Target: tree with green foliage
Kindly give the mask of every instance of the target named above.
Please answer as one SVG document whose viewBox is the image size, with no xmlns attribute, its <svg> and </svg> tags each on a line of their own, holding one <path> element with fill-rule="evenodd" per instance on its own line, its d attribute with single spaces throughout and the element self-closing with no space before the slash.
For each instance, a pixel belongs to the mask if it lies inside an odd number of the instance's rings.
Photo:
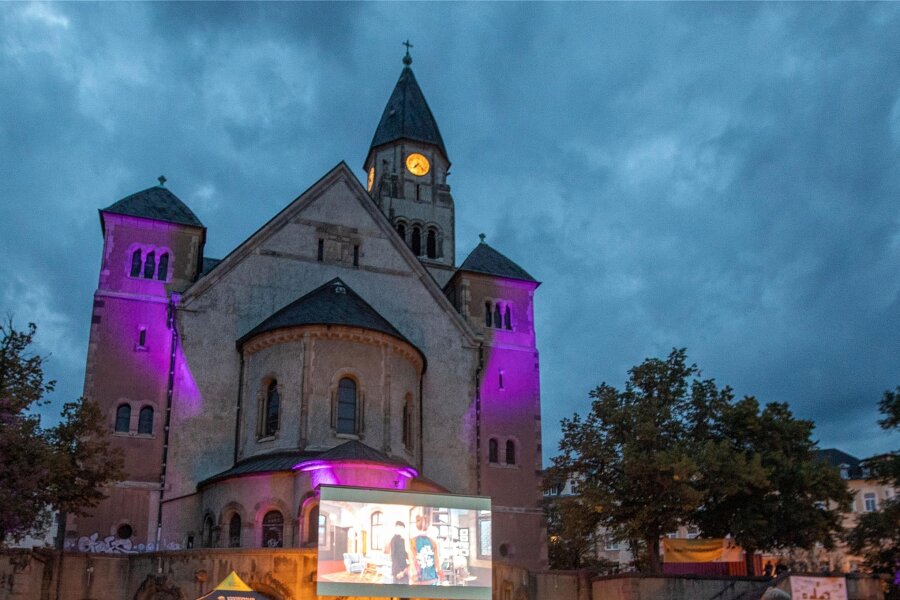
<svg viewBox="0 0 900 600">
<path fill-rule="evenodd" d="M 591 410 L 584 418 L 577 414 L 562 421 L 563 436 L 559 455 L 548 473 L 548 486 L 572 476 L 579 476 L 582 501 L 598 514 L 598 522 L 614 539 L 627 540 L 642 552 L 635 562 L 651 573 L 660 572 L 659 552 L 661 536 L 686 524 L 699 525 L 705 536 L 731 535 L 750 552 L 795 545 L 808 547 L 816 542 L 832 545 L 839 522 L 840 510 L 850 501 L 842 480 L 815 459 L 815 443 L 811 440 L 812 422 L 794 419 L 786 405 L 774 403 L 761 410 L 753 397 L 736 402 L 730 387 L 719 388 L 713 379 L 701 379 L 697 365 L 687 365 L 685 349 L 674 349 L 666 359 L 650 358 L 629 370 L 624 391 L 604 383 L 591 392 Z"/>
<path fill-rule="evenodd" d="M 708 497 L 696 511 L 694 521 L 706 535 L 713 537 L 731 535 L 746 552 L 748 574 L 754 574 L 752 556 L 756 551 L 789 548 L 810 548 L 818 543 L 831 550 L 842 534 L 842 513 L 849 509 L 851 498 L 845 483 L 831 466 L 816 459 L 816 444 L 811 437 L 815 425 L 810 421 L 795 418 L 786 403 L 771 403 L 762 408 L 754 397 L 746 397 L 739 401 L 722 405 L 710 434 L 717 443 L 726 445 L 734 456 L 740 456 L 743 462 L 762 470 L 759 477 L 736 479 L 729 463 L 709 463 L 702 477 Z"/>
<path fill-rule="evenodd" d="M 597 556 L 598 532 L 598 514 L 583 503 L 580 497 L 547 497 L 544 507 L 549 544 L 548 549 L 550 568 L 564 570 L 587 569 L 608 572 L 615 566 Z"/>
<path fill-rule="evenodd" d="M 894 575 L 894 581 L 890 591 L 890 598 L 900 598 L 900 497 L 895 496 L 883 503 L 881 510 L 860 515 L 856 525 L 848 534 L 847 541 L 851 551 L 864 557 L 866 564 L 873 572 Z M 867 465 L 872 471 L 874 476 L 896 487 L 900 487 L 900 451 L 869 461 Z M 884 430 L 900 430 L 900 386 L 894 391 L 886 391 L 879 407 L 883 418 L 878 422 Z"/>
<path fill-rule="evenodd" d="M 43 367 L 44 357 L 30 352 L 37 326 L 30 323 L 26 330 L 17 330 L 9 318 L 0 328 L 0 458 L 0 545 L 46 529 L 52 509 L 65 513 L 82 515 L 104 498 L 101 487 L 121 478 L 122 457 L 120 453 L 111 451 L 105 439 L 102 413 L 95 403 L 83 399 L 64 405 L 59 425 L 44 430 L 34 410 L 46 404 L 45 395 L 54 389 L 54 381 L 45 381 Z"/>
</svg>

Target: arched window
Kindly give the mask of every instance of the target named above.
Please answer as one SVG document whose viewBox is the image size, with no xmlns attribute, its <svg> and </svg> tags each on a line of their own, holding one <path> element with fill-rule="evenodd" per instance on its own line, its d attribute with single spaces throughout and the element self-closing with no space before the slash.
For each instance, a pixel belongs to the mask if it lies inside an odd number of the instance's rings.
<svg viewBox="0 0 900 600">
<path fill-rule="evenodd" d="M 137 249 L 133 251 L 132 258 L 131 270 L 130 275 L 133 277 L 139 277 L 141 272 L 142 261 L 141 250 Z"/>
<path fill-rule="evenodd" d="M 380 510 L 372 513 L 370 520 L 370 542 L 371 550 L 383 550 L 383 514 Z"/>
<path fill-rule="evenodd" d="M 228 546 L 232 548 L 236 548 L 241 546 L 241 528 L 242 524 L 240 515 L 238 513 L 234 513 L 229 522 L 229 531 Z"/>
<path fill-rule="evenodd" d="M 357 395 L 357 389 L 356 382 L 349 378 L 344 378 L 340 380 L 338 387 L 337 410 L 336 429 L 337 433 L 356 433 Z"/>
<path fill-rule="evenodd" d="M 153 408 L 149 406 L 146 406 L 141 409 L 139 414 L 138 431 L 139 434 L 145 434 L 150 435 L 153 431 Z"/>
<path fill-rule="evenodd" d="M 202 536 L 202 546 L 206 548 L 212 547 L 213 543 L 213 520 L 211 516 L 207 515 L 204 520 Z"/>
<path fill-rule="evenodd" d="M 146 256 L 144 266 L 143 277 L 148 279 L 152 279 L 155 273 L 156 269 L 155 252 L 151 251 Z"/>
<path fill-rule="evenodd" d="M 494 312 L 494 328 L 502 328 L 502 319 L 501 306 L 499 303 L 495 305 Z"/>
<path fill-rule="evenodd" d="M 276 380 L 272 380 L 268 385 L 265 404 L 265 416 L 263 430 L 263 436 L 266 437 L 274 436 L 278 430 L 279 424 L 280 399 Z"/>
<path fill-rule="evenodd" d="M 492 324 L 492 303 L 489 301 L 485 301 L 485 326 L 489 328 Z"/>
<path fill-rule="evenodd" d="M 437 257 L 437 238 L 435 229 L 430 229 L 427 231 L 426 242 L 426 253 L 427 257 L 432 259 Z"/>
<path fill-rule="evenodd" d="M 417 225 L 412 228 L 411 249 L 416 256 L 420 256 L 422 251 L 421 230 Z"/>
<path fill-rule="evenodd" d="M 269 512 L 264 516 L 262 524 L 262 546 L 271 548 L 278 547 L 283 547 L 283 529 L 284 521 L 283 516 L 277 509 Z"/>
<path fill-rule="evenodd" d="M 131 408 L 128 404 L 122 404 L 117 409 L 116 413 L 115 432 L 129 432 L 130 428 Z"/>
<path fill-rule="evenodd" d="M 158 265 L 157 274 L 157 279 L 161 281 L 166 281 L 168 276 L 168 271 L 169 253 L 163 253 L 160 257 Z"/>
<path fill-rule="evenodd" d="M 515 442 L 512 440 L 507 440 L 505 446 L 505 460 L 506 464 L 511 465 L 516 465 L 516 451 Z"/>
<path fill-rule="evenodd" d="M 405 400 L 403 409 L 402 432 L 402 437 L 404 445 L 407 449 L 412 449 L 413 445 L 412 434 L 412 398 L 410 394 L 407 394 Z"/>
<path fill-rule="evenodd" d="M 511 311 L 509 305 L 505 306 L 504 321 L 504 325 L 507 330 L 512 330 L 511 323 Z"/>
<path fill-rule="evenodd" d="M 405 244 L 406 242 L 406 227 L 405 223 L 399 221 L 396 225 L 396 229 L 398 233 L 398 234 L 404 241 Z"/>
<path fill-rule="evenodd" d="M 317 502 L 308 511 L 306 523 L 306 542 L 308 546 L 317 546 L 320 538 L 324 540 L 324 532 L 320 532 L 320 524 L 319 506 Z"/>
<path fill-rule="evenodd" d="M 488 458 L 489 462 L 494 464 L 499 463 L 499 458 L 498 441 L 494 438 L 489 439 L 489 454 Z"/>
</svg>

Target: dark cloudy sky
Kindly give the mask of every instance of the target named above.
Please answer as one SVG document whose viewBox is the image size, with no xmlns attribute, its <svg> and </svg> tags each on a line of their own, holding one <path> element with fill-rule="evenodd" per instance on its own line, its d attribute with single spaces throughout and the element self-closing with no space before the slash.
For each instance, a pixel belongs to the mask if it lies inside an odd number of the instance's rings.
<svg viewBox="0 0 900 600">
<path fill-rule="evenodd" d="M 545 454 L 554 453 L 559 419 L 587 406 L 587 391 L 603 380 L 620 385 L 629 366 L 684 345 L 706 375 L 765 401 L 787 401 L 801 417 L 814 419 L 822 447 L 836 446 L 861 457 L 898 447 L 898 439 L 877 429 L 877 400 L 900 381 L 900 3 L 484 4 L 163 4 L 3 4 L 0 14 L 0 310 L 39 324 L 40 351 L 53 353 L 47 369 L 59 382 L 56 404 L 81 394 L 92 294 L 102 251 L 97 209 L 154 184 L 161 173 L 209 227 L 207 255 L 220 258 L 342 159 L 362 177 L 361 162 L 400 70 L 404 38 L 413 41 L 414 70 L 442 130 L 454 169 L 450 181 L 456 202 L 458 261 L 477 243 L 478 232 L 541 280 L 536 309 L 543 384 Z"/>
</svg>

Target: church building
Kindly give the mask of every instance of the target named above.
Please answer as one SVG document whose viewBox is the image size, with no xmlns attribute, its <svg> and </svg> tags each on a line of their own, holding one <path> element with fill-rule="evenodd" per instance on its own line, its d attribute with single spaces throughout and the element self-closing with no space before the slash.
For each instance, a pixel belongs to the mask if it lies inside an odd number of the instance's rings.
<svg viewBox="0 0 900 600">
<path fill-rule="evenodd" d="M 207 231 L 201 219 L 160 180 L 160 185 L 136 192 L 99 211 L 104 250 L 93 304 L 84 393 L 104 409 L 111 445 L 124 451 L 126 479 L 112 487 L 92 516 L 69 519 L 66 544 L 82 551 L 107 538 L 109 548 L 130 551 L 200 548 L 317 547 L 331 517 L 318 508 L 318 485 L 325 484 L 491 496 L 493 517 L 479 534 L 478 555 L 538 569 L 546 565 L 546 543 L 541 508 L 541 405 L 533 301 L 539 283 L 527 271 L 482 240 L 466 258 L 456 260 L 455 203 L 448 181 L 450 158 L 435 119 L 416 80 L 409 52 L 362 164 L 365 186 L 342 161 L 221 259 L 203 255 Z M 373 517 L 371 527 L 323 541 L 326 546 L 363 553 L 383 549 L 387 528 Z"/>
</svg>

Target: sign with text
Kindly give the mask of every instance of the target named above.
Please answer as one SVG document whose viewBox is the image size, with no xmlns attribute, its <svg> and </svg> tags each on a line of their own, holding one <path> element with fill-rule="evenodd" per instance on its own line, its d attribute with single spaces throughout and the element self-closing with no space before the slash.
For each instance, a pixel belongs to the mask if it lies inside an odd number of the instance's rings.
<svg viewBox="0 0 900 600">
<path fill-rule="evenodd" d="M 317 516 L 318 536 L 318 561 L 317 594 L 331 596 L 407 597 L 471 600 L 491 600 L 491 515 L 490 498 L 322 485 L 320 489 L 320 502 Z"/>
<path fill-rule="evenodd" d="M 832 577 L 798 576 L 790 575 L 791 597 L 795 600 L 847 600 L 847 595 L 846 582 L 844 577 Z"/>
</svg>

